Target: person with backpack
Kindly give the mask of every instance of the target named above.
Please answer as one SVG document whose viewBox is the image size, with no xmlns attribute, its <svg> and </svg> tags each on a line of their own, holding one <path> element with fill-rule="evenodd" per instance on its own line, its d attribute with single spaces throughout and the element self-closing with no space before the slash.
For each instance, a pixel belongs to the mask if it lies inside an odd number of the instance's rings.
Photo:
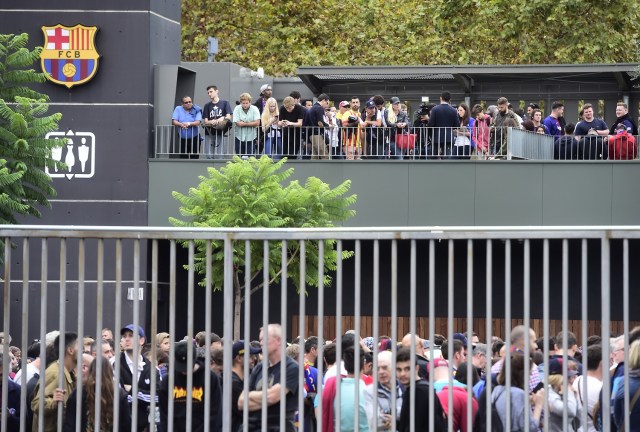
<svg viewBox="0 0 640 432">
<path fill-rule="evenodd" d="M 521 353 L 513 351 L 510 356 L 511 361 L 510 388 L 510 394 L 507 394 L 506 382 L 507 383 L 506 368 L 503 368 L 498 375 L 498 385 L 493 390 L 491 394 L 491 401 L 497 411 L 503 430 L 507 430 L 515 432 L 525 430 L 525 410 L 528 408 L 525 401 L 529 396 L 529 380 L 525 378 L 524 370 L 525 358 Z M 534 409 L 529 418 L 529 430 L 537 430 L 540 420 L 544 403 L 545 393 L 545 389 L 541 389 L 533 394 Z M 506 403 L 508 396 L 510 399 L 511 410 L 510 415 L 510 424 L 507 428 L 506 421 Z M 536 367 L 531 360 L 527 359 L 530 363 L 530 368 Z M 486 403 L 485 406 L 480 405 L 480 409 L 486 409 Z"/>
</svg>

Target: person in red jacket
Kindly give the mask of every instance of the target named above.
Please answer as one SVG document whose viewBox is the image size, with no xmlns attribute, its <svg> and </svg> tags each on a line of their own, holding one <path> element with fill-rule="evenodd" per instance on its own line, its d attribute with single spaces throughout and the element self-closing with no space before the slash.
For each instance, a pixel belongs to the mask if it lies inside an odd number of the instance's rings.
<svg viewBox="0 0 640 432">
<path fill-rule="evenodd" d="M 608 145 L 609 147 L 609 159 L 620 160 L 630 160 L 638 158 L 638 147 L 634 136 L 628 132 L 625 124 L 620 123 L 616 126 L 615 135 L 609 137 Z"/>
</svg>

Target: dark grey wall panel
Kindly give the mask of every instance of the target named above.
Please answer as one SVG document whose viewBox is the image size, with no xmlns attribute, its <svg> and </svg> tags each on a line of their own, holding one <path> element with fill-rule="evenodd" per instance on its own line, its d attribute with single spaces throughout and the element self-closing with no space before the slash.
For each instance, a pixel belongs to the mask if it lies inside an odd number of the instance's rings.
<svg viewBox="0 0 640 432">
<path fill-rule="evenodd" d="M 468 226 L 474 224 L 474 200 L 475 164 L 462 164 L 450 161 L 423 163 L 417 162 L 409 163 L 408 206 L 408 225 L 412 226 L 431 225 L 451 225 Z M 385 166 L 380 166 L 377 170 L 383 170 Z M 399 214 L 401 209 L 395 209 Z"/>
<path fill-rule="evenodd" d="M 356 205 L 357 216 L 346 223 L 347 226 L 363 226 L 470 225 L 474 226 L 497 225 L 600 225 L 637 223 L 640 212 L 640 200 L 635 199 L 632 188 L 640 182 L 637 162 L 564 162 L 482 161 L 386 162 L 382 161 L 344 162 L 289 162 L 295 169 L 294 179 L 302 179 L 313 174 L 334 186 L 347 178 L 352 180 L 352 192 L 360 196 Z M 168 226 L 168 216 L 178 216 L 178 203 L 170 195 L 175 190 L 185 193 L 198 183 L 198 175 L 206 174 L 206 167 L 222 165 L 205 161 L 188 161 L 150 160 L 149 226 Z"/>
<path fill-rule="evenodd" d="M 544 187 L 543 225 L 607 225 L 612 223 L 612 194 L 613 168 L 616 164 L 587 163 L 575 164 L 568 163 L 564 164 L 545 164 L 542 179 Z"/>
<path fill-rule="evenodd" d="M 494 161 L 476 164 L 475 195 L 475 225 L 542 225 L 543 197 L 541 184 L 531 180 L 542 177 L 542 165 L 533 164 L 509 163 L 502 161 Z"/>
</svg>

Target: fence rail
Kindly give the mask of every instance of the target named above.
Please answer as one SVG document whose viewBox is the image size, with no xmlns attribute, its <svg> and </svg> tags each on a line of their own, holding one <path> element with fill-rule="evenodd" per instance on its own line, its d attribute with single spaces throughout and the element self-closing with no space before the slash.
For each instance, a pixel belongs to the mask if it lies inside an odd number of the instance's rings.
<svg viewBox="0 0 640 432">
<path fill-rule="evenodd" d="M 195 229 L 122 227 L 7 226 L 0 229 L 0 238 L 4 239 L 3 336 L 18 335 L 14 344 L 22 348 L 22 370 L 27 371 L 26 346 L 34 338 L 44 341 L 51 330 L 89 334 L 100 340 L 102 327 L 144 326 L 148 340 L 164 330 L 171 335 L 167 377 L 155 374 L 160 347 L 151 342 L 148 355 L 153 365 L 148 380 L 135 381 L 130 389 L 131 431 L 145 423 L 150 412 L 152 428 L 158 411 L 165 431 L 202 426 L 209 431 L 220 421 L 225 432 L 238 423 L 242 430 L 291 430 L 289 420 L 305 425 L 312 411 L 305 410 L 304 369 L 278 360 L 280 374 L 296 369 L 297 385 L 281 386 L 276 395 L 257 385 L 257 369 L 250 375 L 250 340 L 258 338 L 258 328 L 279 322 L 284 340 L 300 336 L 297 364 L 305 362 L 305 339 L 316 333 L 318 358 L 322 360 L 327 341 L 350 330 L 358 338 L 389 336 L 393 342 L 403 340 L 404 332 L 430 341 L 428 355 L 433 360 L 439 348 L 433 344 L 440 329 L 449 342 L 463 332 L 468 353 L 473 353 L 473 330 L 489 344 L 497 334 L 504 335 L 507 351 L 518 347 L 526 358 L 534 353 L 532 333 L 516 338 L 516 322 L 545 339 L 541 371 L 549 371 L 549 341 L 560 325 L 562 340 L 562 392 L 567 395 L 570 375 L 568 330 L 579 326 L 577 346 L 587 347 L 587 335 L 601 335 L 604 377 L 601 391 L 607 396 L 614 390 L 622 392 L 623 405 L 629 413 L 629 367 L 621 368 L 619 380 L 605 379 L 613 350 L 608 341 L 620 330 L 624 364 L 629 365 L 631 344 L 640 332 L 630 329 L 640 318 L 633 306 L 639 300 L 629 284 L 637 282 L 640 270 L 629 265 L 638 259 L 640 227 L 456 227 L 284 229 Z M 396 409 L 396 393 L 392 393 L 390 429 L 402 421 L 411 430 L 434 429 L 434 373 L 428 374 L 430 393 L 427 403 L 416 395 L 416 360 L 422 349 L 410 340 L 410 372 L 401 412 Z M 338 376 L 334 419 L 366 417 L 375 425 L 379 419 L 377 391 L 368 406 L 360 399 L 362 382 Z M 321 281 L 326 272 L 321 263 L 334 246 L 339 253 L 350 248 L 355 254 L 349 259 L 338 259 L 330 284 L 295 292 L 293 275 L 306 282 L 314 272 Z M 18 422 L 19 431 L 27 429 L 27 394 L 21 393 L 19 409 L 11 412 L 8 386 L 2 386 L 2 431 Z M 232 392 L 233 341 L 239 335 L 244 341 L 243 398 Z M 275 373 L 269 362 L 286 357 L 286 348 L 275 332 L 264 338 L 261 368 Z M 39 403 L 36 428 L 55 422 L 54 431 L 70 420 L 62 404 L 50 409 Z M 61 354 L 60 363 L 46 370 L 44 360 L 38 369 L 40 402 L 46 395 L 45 381 L 55 373 L 61 381 L 69 364 Z M 357 377 L 370 366 L 359 358 L 366 345 L 355 344 L 354 353 L 337 343 L 337 364 L 353 355 L 355 360 L 353 375 Z M 85 385 L 81 357 L 73 358 L 78 372 L 77 391 L 102 391 L 101 374 Z M 203 326 L 205 337 L 203 352 L 175 352 L 184 333 L 189 346 Z M 504 357 L 508 425 L 511 417 L 511 355 Z M 317 392 L 319 413 L 323 413 L 323 403 L 325 364 L 318 360 Z M 541 428 L 550 422 L 550 375 L 546 373 L 540 378 L 547 392 Z M 374 389 L 378 387 L 378 344 L 373 342 L 370 378 Z M 452 411 L 447 418 L 449 431 L 463 417 L 473 422 L 470 402 L 463 413 Z M 216 377 L 196 370 L 217 364 L 222 356 L 221 390 Z M 354 413 L 339 402 L 348 388 L 355 392 Z M 214 329 L 224 337 L 223 351 L 210 351 Z M 602 416 L 603 431 L 622 426 L 618 417 Z M 221 294 L 195 286 L 202 278 L 208 286 L 219 276 Z M 121 383 L 128 364 L 115 360 L 115 381 Z M 534 412 L 529 397 L 524 398 L 525 431 Z M 571 418 L 566 398 L 558 421 L 567 428 Z M 135 359 L 142 349 L 137 343 L 142 335 L 134 332 L 132 348 L 125 348 Z M 398 347 L 392 342 L 392 382 L 403 379 L 394 366 Z M 9 343 L 3 344 L 3 371 L 10 371 Z M 454 357 L 450 349 L 447 389 L 453 386 Z M 602 413 L 612 412 L 614 398 L 602 397 Z M 120 407 L 115 397 L 113 430 L 119 430 Z M 468 383 L 472 380 L 473 355 L 466 357 Z M 77 398 L 75 431 L 83 409 L 81 396 Z M 429 412 L 429 425 L 409 420 Z M 453 408 L 453 391 L 438 398 Z M 497 359 L 488 358 L 484 369 L 488 376 Z M 234 306 L 240 304 L 242 321 L 234 321 Z M 291 276 L 270 283 L 274 271 Z M 525 378 L 539 369 L 525 362 Z M 129 284 L 135 289 L 129 304 L 124 300 Z M 205 263 L 206 274 L 196 274 L 197 263 Z M 100 406 L 94 417 L 96 431 L 101 422 Z M 241 401 L 250 410 L 231 411 Z M 475 398 L 471 386 L 466 387 L 468 402 Z M 296 268 L 289 266 L 293 254 L 299 254 Z M 622 416 L 625 429 L 629 431 L 630 417 Z M 20 380 L 22 390 L 27 388 L 26 372 Z M 60 353 L 68 353 L 62 340 L 57 347 Z M 322 430 L 323 416 L 317 416 L 317 430 Z M 588 413 L 583 409 L 580 420 L 586 425 Z M 214 302 L 222 306 L 219 317 L 213 308 Z M 48 355 L 42 343 L 39 358 Z M 249 274 L 261 276 L 252 284 Z M 186 363 L 185 375 L 176 369 Z M 135 292 L 143 287 L 143 301 Z M 236 303 L 237 295 L 245 295 L 242 303 Z M 588 395 L 586 378 L 581 391 Z M 273 400 L 286 401 L 290 404 L 273 404 Z M 193 357 L 202 357 L 197 367 Z"/>
<path fill-rule="evenodd" d="M 393 160 L 480 159 L 579 160 L 627 160 L 638 159 L 637 138 L 629 135 L 572 137 L 554 137 L 513 128 L 489 128 L 485 131 L 470 130 L 463 128 L 412 127 L 401 129 L 385 127 L 369 128 L 336 127 L 330 128 L 304 127 L 285 127 L 264 131 L 260 128 L 239 127 L 221 131 L 208 128 L 191 127 L 187 130 L 172 125 L 158 125 L 155 129 L 155 141 L 154 158 L 210 159 L 231 159 L 234 155 L 245 156 L 267 155 L 275 158 L 345 160 L 372 159 Z"/>
</svg>

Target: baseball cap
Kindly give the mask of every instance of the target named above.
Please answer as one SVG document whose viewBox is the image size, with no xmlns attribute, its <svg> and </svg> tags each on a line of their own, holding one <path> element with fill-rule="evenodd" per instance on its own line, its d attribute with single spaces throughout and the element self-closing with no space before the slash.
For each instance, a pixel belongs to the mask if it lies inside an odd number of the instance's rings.
<svg viewBox="0 0 640 432">
<path fill-rule="evenodd" d="M 393 106 L 393 104 L 400 103 L 400 99 L 399 98 L 394 96 L 395 97 L 391 97 L 390 102 Z"/>
<path fill-rule="evenodd" d="M 548 375 L 562 375 L 563 362 L 563 358 L 552 358 L 549 360 Z M 579 375 L 578 370 L 573 369 L 570 367 L 568 367 L 567 374 L 568 377 Z"/>
<path fill-rule="evenodd" d="M 374 100 L 371 100 L 367 101 L 365 106 L 366 106 L 367 109 L 375 108 L 376 106 L 374 102 L 372 101 Z"/>
<path fill-rule="evenodd" d="M 126 331 L 131 331 L 132 333 L 135 331 L 135 327 L 133 324 L 129 324 L 121 329 L 120 333 L 121 337 Z M 141 326 L 138 326 L 138 332 L 139 336 L 145 338 L 146 340 L 146 336 L 144 330 Z"/>
<path fill-rule="evenodd" d="M 192 350 L 192 361 L 195 365 L 197 357 L 197 351 L 194 345 L 189 341 L 179 341 L 175 346 L 175 370 L 178 372 L 186 372 L 188 367 L 188 354 L 189 350 Z"/>
<path fill-rule="evenodd" d="M 265 84 L 260 87 L 260 93 L 262 93 L 266 90 L 271 89 L 271 86 L 269 84 Z"/>
<path fill-rule="evenodd" d="M 350 106 L 350 102 L 346 101 L 342 101 L 339 103 L 339 107 L 348 107 Z"/>
<path fill-rule="evenodd" d="M 429 370 L 434 369 L 440 367 L 444 367 L 448 368 L 449 364 L 447 360 L 441 357 L 432 360 L 429 364 Z"/>
<path fill-rule="evenodd" d="M 456 339 L 462 342 L 464 347 L 466 347 L 468 342 L 466 337 L 464 334 L 460 333 L 455 333 L 453 336 L 454 341 Z"/>
<path fill-rule="evenodd" d="M 243 339 L 238 341 L 234 342 L 232 349 L 232 357 L 235 357 L 234 358 L 239 355 L 244 355 L 245 351 L 244 347 L 244 343 Z M 263 351 L 259 348 L 258 348 L 250 346 L 250 348 L 249 353 L 252 355 L 261 353 Z"/>
</svg>

